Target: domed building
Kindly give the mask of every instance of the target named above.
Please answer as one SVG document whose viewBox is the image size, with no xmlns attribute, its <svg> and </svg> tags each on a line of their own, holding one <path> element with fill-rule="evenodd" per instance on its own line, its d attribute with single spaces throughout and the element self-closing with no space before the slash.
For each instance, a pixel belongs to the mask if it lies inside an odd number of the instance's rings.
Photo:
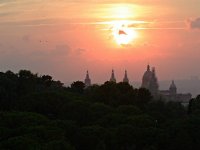
<svg viewBox="0 0 200 150">
<path fill-rule="evenodd" d="M 187 105 L 192 97 L 193 96 L 189 93 L 185 93 L 183 94 L 181 93 L 177 93 L 177 88 L 175 84 L 174 79 L 172 82 L 169 87 L 169 90 L 159 90 L 159 86 L 157 77 L 156 76 L 155 70 L 154 66 L 151 71 L 150 69 L 150 66 L 148 64 L 147 69 L 144 74 L 142 79 L 142 83 L 141 87 L 144 88 L 148 89 L 154 97 L 161 98 L 167 101 L 175 101 L 180 102 L 185 105 Z"/>
<path fill-rule="evenodd" d="M 173 101 L 180 102 L 185 105 L 187 105 L 192 97 L 193 96 L 189 93 L 178 93 L 177 91 L 177 87 L 175 84 L 174 79 L 171 83 L 168 90 L 159 90 L 159 86 L 158 81 L 156 74 L 155 67 L 152 67 L 152 69 L 150 69 L 150 65 L 147 65 L 147 68 L 143 75 L 142 79 L 142 83 L 141 87 L 144 88 L 148 89 L 151 93 L 154 98 L 159 99 L 161 98 L 162 99 L 166 101 Z M 91 80 L 89 76 L 89 72 L 87 70 L 85 80 L 85 84 L 86 88 L 90 86 L 91 86 Z M 116 79 L 115 74 L 113 69 L 112 68 L 111 76 L 109 81 L 111 82 L 115 82 L 116 84 Z M 129 80 L 126 69 L 125 72 L 124 77 L 122 81 L 122 82 L 127 83 L 129 83 Z"/>
<path fill-rule="evenodd" d="M 159 87 L 158 82 L 155 71 L 155 70 L 154 66 L 151 71 L 150 68 L 150 67 L 151 66 L 147 65 L 147 69 L 144 74 L 142 79 L 142 83 L 141 87 L 144 88 L 145 88 L 149 90 L 153 96 L 154 96 L 158 95 Z"/>
<path fill-rule="evenodd" d="M 149 89 L 151 77 L 152 77 L 152 72 L 150 71 L 150 67 L 148 64 L 147 69 L 144 74 L 142 80 L 142 86 L 140 87 L 144 88 Z"/>
<path fill-rule="evenodd" d="M 177 93 L 177 88 L 174 82 L 174 80 L 172 80 L 172 82 L 169 87 L 169 90 L 159 90 L 158 80 L 156 76 L 155 68 L 153 67 L 151 71 L 149 65 L 147 65 L 147 69 L 144 73 L 143 77 L 142 78 L 142 83 L 141 87 L 144 88 L 148 89 L 155 98 L 161 98 L 165 100 L 166 101 L 173 101 L 180 102 L 185 105 L 187 105 L 192 97 L 193 96 L 189 93 Z"/>
<path fill-rule="evenodd" d="M 177 90 L 176 86 L 174 82 L 174 80 L 172 80 L 172 82 L 169 88 L 169 91 L 171 95 L 176 95 L 177 94 Z"/>
<path fill-rule="evenodd" d="M 189 101 L 192 97 L 193 96 L 189 93 L 177 93 L 177 88 L 173 79 L 172 82 L 169 87 L 169 90 L 164 90 L 160 91 L 160 93 L 161 97 L 165 99 L 167 101 L 175 101 L 180 102 L 184 105 L 188 105 L 189 103 Z"/>
</svg>

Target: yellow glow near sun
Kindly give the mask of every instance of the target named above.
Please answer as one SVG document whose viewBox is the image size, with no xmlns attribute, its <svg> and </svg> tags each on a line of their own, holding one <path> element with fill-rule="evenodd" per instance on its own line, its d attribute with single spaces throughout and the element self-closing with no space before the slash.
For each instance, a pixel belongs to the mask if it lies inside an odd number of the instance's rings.
<svg viewBox="0 0 200 150">
<path fill-rule="evenodd" d="M 133 10 L 136 10 L 134 9 L 136 8 L 131 5 L 126 4 L 122 4 L 120 5 L 115 5 L 108 11 L 113 15 L 110 15 L 114 18 L 122 19 L 133 18 L 134 16 Z"/>
<path fill-rule="evenodd" d="M 115 12 L 114 10 L 115 14 L 119 17 L 117 18 L 126 18 L 130 16 L 131 12 L 131 10 L 129 8 L 121 6 L 121 7 L 116 8 Z"/>
<path fill-rule="evenodd" d="M 126 21 L 123 20 L 119 21 L 113 21 L 113 30 L 112 30 L 114 38 L 117 43 L 117 44 L 121 45 L 125 45 L 129 44 L 137 38 L 137 33 L 134 29 L 129 27 L 130 23 L 129 25 L 129 21 Z"/>
<path fill-rule="evenodd" d="M 111 11 L 110 11 L 113 17 L 117 21 L 112 21 L 112 30 L 114 38 L 117 43 L 117 44 L 122 45 L 126 45 L 131 43 L 137 37 L 137 33 L 131 25 L 134 24 L 132 20 L 131 22 L 131 18 L 133 18 L 135 14 L 134 11 L 136 6 L 134 5 L 123 4 L 121 5 L 114 5 L 116 6 L 112 8 Z"/>
</svg>

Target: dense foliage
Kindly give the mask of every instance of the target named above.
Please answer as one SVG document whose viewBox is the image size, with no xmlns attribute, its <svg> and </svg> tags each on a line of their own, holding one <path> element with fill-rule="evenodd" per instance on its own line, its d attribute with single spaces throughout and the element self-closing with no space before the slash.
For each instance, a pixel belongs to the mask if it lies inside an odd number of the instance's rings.
<svg viewBox="0 0 200 150">
<path fill-rule="evenodd" d="M 191 150 L 200 149 L 200 96 L 191 100 L 188 109 L 183 107 L 180 103 L 172 102 L 164 102 L 161 100 L 154 100 L 148 90 L 144 89 L 136 89 L 126 83 L 120 83 L 106 82 L 102 85 L 96 85 L 86 88 L 83 82 L 79 81 L 74 82 L 70 87 L 64 87 L 60 81 L 54 81 L 50 75 L 39 76 L 26 70 L 22 70 L 16 74 L 10 71 L 4 73 L 0 73 L 0 149 L 7 150 L 186 150 Z"/>
</svg>

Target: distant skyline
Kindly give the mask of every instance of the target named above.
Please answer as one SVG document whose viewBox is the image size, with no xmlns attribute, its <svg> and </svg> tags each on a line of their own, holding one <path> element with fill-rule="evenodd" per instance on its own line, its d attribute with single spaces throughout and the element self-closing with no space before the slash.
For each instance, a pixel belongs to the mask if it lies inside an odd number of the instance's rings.
<svg viewBox="0 0 200 150">
<path fill-rule="evenodd" d="M 15 72 L 21 69 L 28 69 L 35 73 L 52 75 L 56 79 L 65 82 L 79 80 L 83 80 L 88 69 L 93 83 L 102 83 L 110 78 L 111 70 L 114 69 L 116 77 L 118 81 L 123 79 L 125 68 L 128 72 L 129 81 L 140 81 L 144 71 L 148 63 L 156 68 L 158 80 L 188 79 L 192 76 L 200 76 L 200 70 L 199 66 L 200 60 L 200 0 L 126 0 L 122 1 L 118 0 L 62 0 L 58 1 L 52 0 L 0 0 L 0 71 L 11 70 Z"/>
</svg>

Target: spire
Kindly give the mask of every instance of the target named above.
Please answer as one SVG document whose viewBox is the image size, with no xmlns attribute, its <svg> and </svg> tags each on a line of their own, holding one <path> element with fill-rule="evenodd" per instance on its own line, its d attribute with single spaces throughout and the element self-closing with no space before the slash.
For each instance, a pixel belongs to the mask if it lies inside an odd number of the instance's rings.
<svg viewBox="0 0 200 150">
<path fill-rule="evenodd" d="M 150 71 L 150 65 L 148 63 L 147 67 L 147 71 Z"/>
<path fill-rule="evenodd" d="M 127 70 L 125 70 L 125 74 L 123 80 L 123 82 L 128 83 L 129 83 L 129 80 L 127 74 Z"/>
<path fill-rule="evenodd" d="M 87 69 L 85 81 L 85 86 L 87 87 L 91 86 L 91 79 L 90 79 L 88 70 Z"/>
<path fill-rule="evenodd" d="M 176 86 L 175 85 L 174 80 L 172 80 L 172 85 Z"/>
<path fill-rule="evenodd" d="M 112 68 L 112 74 L 111 75 L 110 82 L 116 82 L 116 79 L 114 74 L 114 70 Z"/>
<path fill-rule="evenodd" d="M 86 79 L 89 79 L 89 73 L 87 69 L 86 75 Z"/>
</svg>

